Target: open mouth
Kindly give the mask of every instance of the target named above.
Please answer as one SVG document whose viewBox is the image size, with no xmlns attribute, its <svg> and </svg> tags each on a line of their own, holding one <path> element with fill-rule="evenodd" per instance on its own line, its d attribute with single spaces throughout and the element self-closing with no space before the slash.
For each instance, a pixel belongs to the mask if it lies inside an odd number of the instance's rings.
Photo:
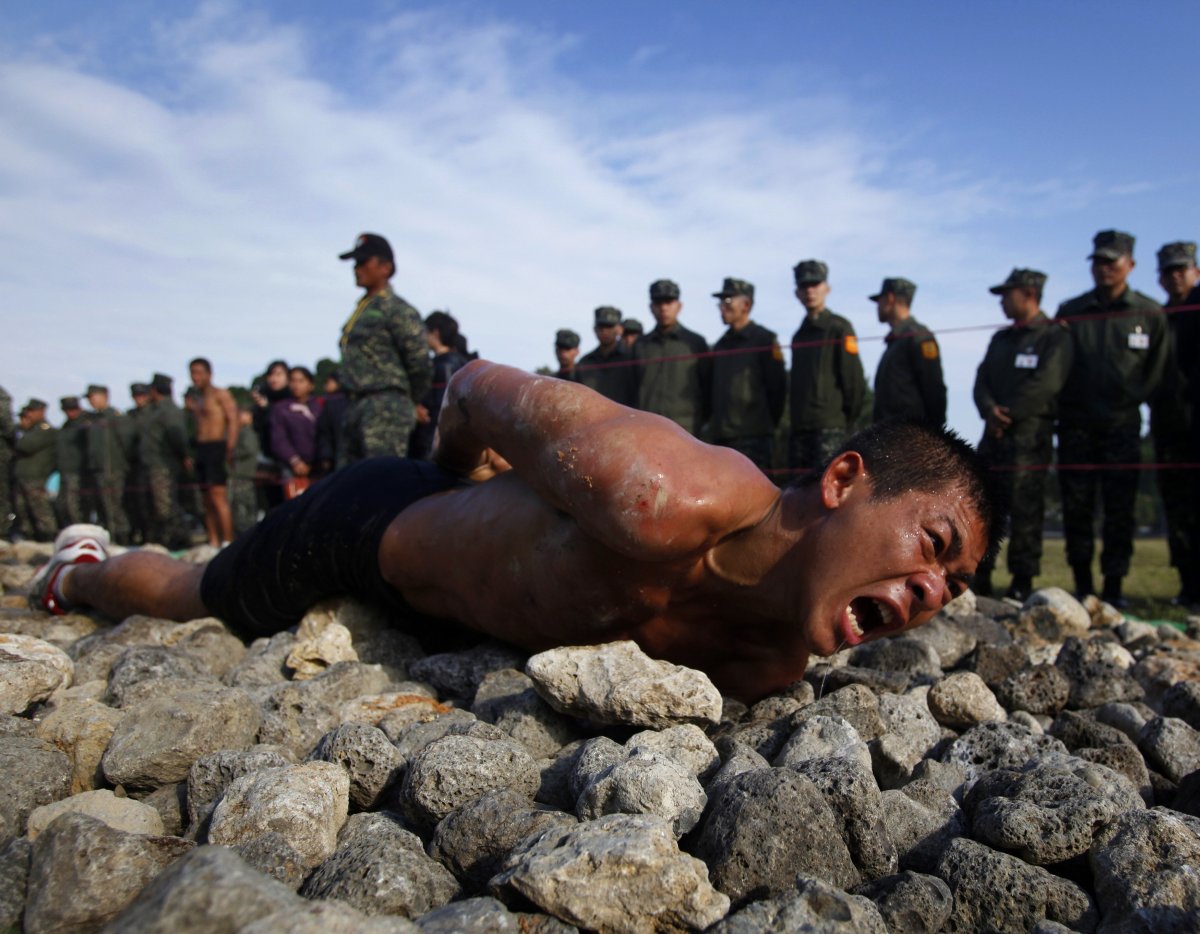
<svg viewBox="0 0 1200 934">
<path fill-rule="evenodd" d="M 861 639 L 877 631 L 885 631 L 899 627 L 902 623 L 891 606 L 885 602 L 868 597 L 860 597 L 852 600 L 847 610 L 847 615 L 850 629 L 854 636 Z"/>
</svg>

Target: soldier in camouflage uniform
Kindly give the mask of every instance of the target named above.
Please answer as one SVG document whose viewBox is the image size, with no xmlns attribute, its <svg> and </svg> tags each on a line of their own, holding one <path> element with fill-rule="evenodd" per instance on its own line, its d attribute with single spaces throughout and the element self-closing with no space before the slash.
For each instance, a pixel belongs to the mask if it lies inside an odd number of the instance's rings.
<svg viewBox="0 0 1200 934">
<path fill-rule="evenodd" d="M 744 280 L 725 277 L 721 290 L 712 296 L 718 299 L 721 318 L 729 328 L 715 344 L 712 365 L 712 388 L 710 434 L 712 443 L 735 449 L 746 456 L 766 473 L 773 468 L 774 435 L 783 413 L 786 395 L 786 374 L 782 352 L 775 333 L 750 320 L 754 299 L 754 285 Z"/>
<path fill-rule="evenodd" d="M 235 534 L 240 535 L 257 521 L 258 506 L 255 480 L 260 452 L 260 446 L 257 434 L 252 428 L 252 404 L 246 403 L 238 408 L 239 429 L 232 463 L 229 474 L 229 496 Z"/>
<path fill-rule="evenodd" d="M 345 414 L 344 432 L 347 449 L 347 462 L 375 456 L 407 454 L 409 437 L 416 422 L 415 404 L 432 385 L 432 367 L 428 354 L 423 321 L 418 311 L 393 292 L 389 282 L 395 271 L 393 251 L 387 241 L 377 234 L 361 234 L 352 250 L 340 255 L 342 260 L 353 259 L 356 283 L 367 290 L 344 327 L 341 342 L 343 358 L 339 371 L 341 385 L 351 402 Z"/>
<path fill-rule="evenodd" d="M 150 404 L 142 426 L 139 450 L 149 489 L 151 513 L 150 539 L 173 549 L 189 546 L 190 539 L 178 496 L 179 485 L 189 462 L 186 427 L 183 412 L 172 400 L 172 379 L 164 374 L 155 374 L 151 383 Z"/>
<path fill-rule="evenodd" d="M 91 384 L 87 390 L 87 400 L 92 409 L 86 429 L 86 460 L 88 475 L 96 491 L 96 500 L 100 521 L 109 531 L 113 540 L 119 544 L 128 545 L 130 538 L 130 525 L 123 502 L 128 471 L 128 453 L 131 442 L 132 422 L 109 404 L 109 392 L 106 386 Z"/>
<path fill-rule="evenodd" d="M 650 309 L 655 318 L 656 328 L 639 338 L 634 347 L 635 371 L 638 382 L 638 408 L 669 418 L 694 435 L 699 435 L 710 416 L 712 361 L 707 340 L 677 323 L 682 306 L 680 288 L 673 280 L 656 280 L 650 287 Z"/>
<path fill-rule="evenodd" d="M 19 434 L 14 447 L 13 477 L 16 517 L 20 534 L 38 541 L 53 541 L 57 529 L 46 484 L 50 476 L 56 469 L 56 430 L 45 420 L 46 402 L 32 398 L 20 412 Z"/>
<path fill-rule="evenodd" d="M 874 422 L 896 417 L 916 419 L 940 428 L 945 422 L 947 399 L 938 345 L 932 333 L 912 317 L 910 310 L 917 286 L 908 279 L 898 278 L 884 278 L 879 294 L 868 297 L 877 304 L 879 321 L 889 325 L 891 329 L 885 341 L 886 346 L 877 368 L 874 389 Z"/>
<path fill-rule="evenodd" d="M 57 516 L 60 527 L 83 522 L 86 518 L 83 512 L 82 497 L 86 459 L 86 419 L 78 397 L 68 396 L 60 399 L 60 407 L 66 418 L 56 437 L 58 467 L 60 482 L 56 505 Z"/>
<path fill-rule="evenodd" d="M 860 416 L 865 398 L 866 384 L 854 328 L 848 320 L 827 309 L 826 302 L 830 290 L 827 264 L 817 260 L 805 260 L 794 266 L 795 294 L 806 310 L 805 317 L 792 339 L 792 365 L 790 377 L 790 401 L 789 467 L 798 475 L 821 469 L 831 459 Z"/>
<path fill-rule="evenodd" d="M 1167 324 L 1158 302 L 1128 287 L 1127 278 L 1134 267 L 1132 235 L 1108 229 L 1095 235 L 1091 257 L 1095 288 L 1060 305 L 1056 318 L 1068 324 L 1073 346 L 1072 366 L 1059 399 L 1059 478 L 1062 494 L 1067 557 L 1079 595 L 1094 592 L 1092 568 L 1097 480 L 1103 508 L 1101 571 L 1104 576 L 1103 599 L 1118 606 L 1123 605 L 1122 578 L 1128 573 L 1133 543 L 1137 472 L 1129 469 L 1071 470 L 1072 465 L 1140 464 L 1140 405 L 1150 399 L 1160 383 L 1168 354 Z"/>
<path fill-rule="evenodd" d="M 619 310 L 611 306 L 601 306 L 594 310 L 594 331 L 600 345 L 579 360 L 577 370 L 579 381 L 619 404 L 636 407 L 637 395 L 637 383 L 631 356 L 622 339 L 622 316 Z"/>
<path fill-rule="evenodd" d="M 980 454 L 998 473 L 998 480 L 1006 486 L 1011 507 L 1007 565 L 1013 579 L 1005 596 L 1024 601 L 1032 591 L 1032 581 L 1040 572 L 1046 474 L 1045 465 L 1052 463 L 1054 418 L 1058 395 L 1070 370 L 1071 340 L 1063 324 L 1051 322 L 1039 308 L 1046 275 L 1034 269 L 1013 269 L 1005 282 L 989 290 L 1000 296 L 1003 313 L 1014 323 L 994 334 L 975 378 L 974 401 L 986 427 L 978 448 Z M 977 571 L 973 589 L 983 596 L 991 596 L 991 575 L 996 559 L 985 556 Z"/>
<path fill-rule="evenodd" d="M 561 329 L 556 332 L 554 348 L 556 358 L 559 368 L 554 374 L 555 378 L 576 382 L 580 381 L 576 366 L 581 339 L 579 334 L 569 329 Z"/>
<path fill-rule="evenodd" d="M 14 517 L 13 510 L 14 506 L 11 473 L 14 447 L 16 440 L 16 427 L 13 416 L 11 397 L 4 388 L 0 386 L 0 538 L 7 538 L 10 533 Z"/>
<path fill-rule="evenodd" d="M 126 414 L 127 424 L 126 453 L 128 466 L 123 504 L 130 523 L 130 544 L 144 544 L 150 541 L 150 535 L 152 508 L 150 503 L 149 486 L 145 467 L 141 459 L 141 441 L 144 427 L 152 411 L 149 384 L 139 382 L 130 384 L 130 392 L 135 406 Z"/>
<path fill-rule="evenodd" d="M 1200 449 L 1196 435 L 1196 413 L 1192 401 L 1193 393 L 1179 360 L 1180 336 L 1186 331 L 1185 322 L 1195 317 L 1196 311 L 1168 313 L 1168 358 L 1158 390 L 1151 401 L 1151 430 L 1154 440 L 1157 461 L 1161 464 L 1194 464 L 1200 461 Z M 1174 602 L 1185 607 L 1200 604 L 1200 499 L 1195 492 L 1194 471 L 1161 469 L 1156 474 L 1167 523 L 1170 561 L 1180 575 L 1181 589 Z M 1166 310 L 1189 304 L 1188 295 L 1200 280 L 1200 271 L 1197 267 L 1197 245 L 1193 242 L 1173 242 L 1163 246 L 1157 254 L 1159 282 L 1167 295 Z"/>
</svg>

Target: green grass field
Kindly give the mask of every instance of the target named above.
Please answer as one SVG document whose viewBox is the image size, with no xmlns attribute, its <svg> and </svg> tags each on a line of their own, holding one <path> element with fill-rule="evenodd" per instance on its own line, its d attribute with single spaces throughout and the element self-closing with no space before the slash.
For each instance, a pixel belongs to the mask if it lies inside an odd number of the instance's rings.
<svg viewBox="0 0 1200 934">
<path fill-rule="evenodd" d="M 1169 565 L 1167 544 L 1164 538 L 1137 538 L 1134 543 L 1134 553 L 1130 573 L 1124 580 L 1124 593 L 1130 601 L 1126 613 L 1148 620 L 1168 620 L 1183 622 L 1188 617 L 1188 610 L 1173 606 L 1169 602 L 1179 592 L 1179 579 L 1175 569 Z M 1035 587 L 1058 586 L 1072 592 L 1074 587 L 1073 576 L 1065 560 L 1064 543 L 1062 538 L 1045 538 L 1042 561 L 1042 573 L 1034 582 Z M 1003 553 L 993 576 L 993 584 L 997 594 L 1003 594 L 1010 582 Z M 1097 542 L 1095 560 L 1093 570 L 1097 587 L 1101 586 L 1098 557 L 1102 546 Z"/>
</svg>

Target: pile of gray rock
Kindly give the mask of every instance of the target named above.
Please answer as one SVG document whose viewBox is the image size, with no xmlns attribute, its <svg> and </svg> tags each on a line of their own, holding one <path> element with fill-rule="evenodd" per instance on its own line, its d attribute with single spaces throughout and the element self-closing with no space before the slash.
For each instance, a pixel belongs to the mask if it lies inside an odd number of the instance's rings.
<svg viewBox="0 0 1200 934">
<path fill-rule="evenodd" d="M 392 619 L 348 600 L 317 607 L 297 629 L 246 644 L 214 618 L 178 624 L 137 616 L 115 625 L 85 614 L 54 617 L 26 608 L 25 593 L 45 550 L 22 544 L 0 552 L 0 930 L 432 932 L 597 930 L 619 932 L 1200 931 L 1200 631 L 1132 622 L 1096 600 L 1082 605 L 1060 590 L 1039 591 L 1022 607 L 965 595 L 920 630 L 814 661 L 804 680 L 751 706 L 721 696 L 703 674 L 646 657 L 633 643 L 553 650 L 532 656 L 493 641 L 430 655 Z"/>
</svg>

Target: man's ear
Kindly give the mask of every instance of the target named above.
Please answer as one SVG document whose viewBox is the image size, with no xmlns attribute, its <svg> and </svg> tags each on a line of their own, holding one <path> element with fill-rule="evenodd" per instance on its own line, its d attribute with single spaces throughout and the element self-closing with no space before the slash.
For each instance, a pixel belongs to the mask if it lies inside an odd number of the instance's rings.
<svg viewBox="0 0 1200 934">
<path fill-rule="evenodd" d="M 834 458 L 825 469 L 820 482 L 822 505 L 828 509 L 835 509 L 842 505 L 854 490 L 860 487 L 865 487 L 866 479 L 866 470 L 862 456 L 856 451 L 847 451 Z"/>
</svg>

